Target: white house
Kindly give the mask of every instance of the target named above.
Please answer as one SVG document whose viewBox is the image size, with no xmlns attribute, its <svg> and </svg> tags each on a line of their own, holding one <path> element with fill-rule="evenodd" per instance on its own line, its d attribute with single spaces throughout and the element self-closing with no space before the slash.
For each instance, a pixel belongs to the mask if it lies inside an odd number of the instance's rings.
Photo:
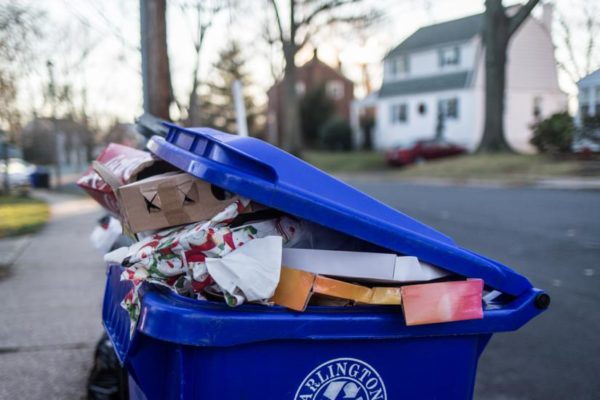
<svg viewBox="0 0 600 400">
<path fill-rule="evenodd" d="M 583 78 L 577 82 L 578 92 L 578 101 L 579 105 L 576 120 L 580 125 L 584 116 L 589 116 L 600 115 L 600 69 L 599 69 Z"/>
<path fill-rule="evenodd" d="M 484 51 L 482 40 L 483 13 L 421 28 L 385 55 L 383 80 L 377 99 L 374 144 L 378 150 L 420 139 L 433 139 L 438 131 L 446 139 L 474 150 L 481 140 L 484 121 Z M 505 114 L 505 134 L 510 145 L 517 151 L 532 152 L 530 126 L 535 120 L 567 108 L 567 96 L 559 89 L 556 63 L 551 35 L 552 7 L 546 3 L 540 19 L 529 17 L 512 38 L 508 50 Z"/>
</svg>

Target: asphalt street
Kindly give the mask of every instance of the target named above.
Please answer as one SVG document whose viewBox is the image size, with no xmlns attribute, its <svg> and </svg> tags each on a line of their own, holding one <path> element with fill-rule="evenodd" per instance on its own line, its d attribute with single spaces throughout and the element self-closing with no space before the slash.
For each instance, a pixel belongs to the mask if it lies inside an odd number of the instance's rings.
<svg viewBox="0 0 600 400">
<path fill-rule="evenodd" d="M 379 199 L 451 236 L 460 245 L 502 262 L 528 277 L 534 285 L 547 291 L 552 297 L 551 308 L 517 332 L 498 334 L 494 336 L 480 360 L 475 396 L 479 400 L 522 400 L 526 399 L 563 400 L 570 399 L 584 400 L 600 399 L 600 191 L 571 191 L 518 188 L 489 188 L 424 186 L 387 182 L 352 181 L 352 184 Z"/>
<path fill-rule="evenodd" d="M 481 358 L 475 396 L 476 400 L 566 400 L 600 399 L 600 339 L 600 292 L 600 192 L 529 189 L 509 189 L 425 186 L 387 182 L 363 181 L 350 182 L 381 200 L 453 237 L 458 244 L 503 262 L 528 277 L 534 285 L 551 293 L 552 304 L 549 310 L 517 332 L 496 334 Z M 89 235 L 100 212 L 92 200 L 62 196 L 52 198 L 53 219 L 31 242 L 13 267 L 11 274 L 0 280 L 0 399 L 84 399 L 85 383 L 91 366 L 94 345 L 101 333 L 100 314 L 104 275 L 101 257 L 89 244 Z"/>
</svg>

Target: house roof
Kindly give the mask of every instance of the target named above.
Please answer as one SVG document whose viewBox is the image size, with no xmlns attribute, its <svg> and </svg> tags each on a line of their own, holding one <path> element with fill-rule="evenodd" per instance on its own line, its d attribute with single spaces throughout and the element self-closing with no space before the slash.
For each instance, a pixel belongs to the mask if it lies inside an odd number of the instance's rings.
<svg viewBox="0 0 600 400">
<path fill-rule="evenodd" d="M 600 82 L 600 69 L 597 70 L 584 77 L 580 80 L 577 83 L 578 86 L 582 86 L 581 85 L 585 86 L 588 84 L 592 84 Z"/>
<path fill-rule="evenodd" d="M 384 83 L 379 91 L 379 98 L 399 95 L 403 95 L 419 93 L 463 88 L 467 86 L 469 73 L 465 72 L 460 72 L 421 78 L 396 81 Z"/>
<path fill-rule="evenodd" d="M 458 42 L 468 40 L 472 38 L 481 32 L 483 24 L 483 14 L 477 14 L 420 28 L 388 53 L 384 58 L 385 59 L 389 57 L 408 52 L 423 48 L 440 45 L 446 43 Z"/>
</svg>

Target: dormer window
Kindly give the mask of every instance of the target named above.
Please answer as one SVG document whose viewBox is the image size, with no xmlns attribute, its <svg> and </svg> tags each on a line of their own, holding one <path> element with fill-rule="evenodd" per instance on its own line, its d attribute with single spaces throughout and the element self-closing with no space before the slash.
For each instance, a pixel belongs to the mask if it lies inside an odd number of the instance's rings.
<svg viewBox="0 0 600 400">
<path fill-rule="evenodd" d="M 440 67 L 443 67 L 453 65 L 459 65 L 460 61 L 460 48 L 457 46 L 452 47 L 440 49 L 438 54 L 439 58 L 439 63 Z"/>
<path fill-rule="evenodd" d="M 403 75 L 409 72 L 409 59 L 407 55 L 401 55 L 403 56 L 398 56 L 390 60 L 390 70 L 391 76 L 395 77 L 401 75 Z"/>
</svg>

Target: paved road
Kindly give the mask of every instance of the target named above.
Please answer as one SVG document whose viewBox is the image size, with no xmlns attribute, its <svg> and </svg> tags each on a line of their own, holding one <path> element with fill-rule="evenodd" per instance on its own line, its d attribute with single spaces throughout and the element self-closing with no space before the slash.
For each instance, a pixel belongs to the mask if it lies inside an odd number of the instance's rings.
<svg viewBox="0 0 600 400">
<path fill-rule="evenodd" d="M 422 186 L 384 182 L 374 183 L 356 181 L 351 183 L 389 204 L 453 237 L 459 244 L 505 263 L 528 277 L 535 286 L 545 289 L 552 297 L 552 306 L 548 311 L 517 332 L 495 335 L 480 361 L 475 398 L 482 400 L 533 400 L 600 399 L 600 192 L 523 189 L 498 189 Z"/>
<path fill-rule="evenodd" d="M 0 399 L 49 399 L 72 400 L 85 398 L 85 383 L 91 367 L 94 346 L 102 331 L 100 312 L 105 277 L 102 258 L 89 242 L 89 236 L 100 210 L 92 200 L 62 196 L 52 196 L 52 220 L 29 244 L 12 268 L 11 273 L 0 280 Z"/>
</svg>

